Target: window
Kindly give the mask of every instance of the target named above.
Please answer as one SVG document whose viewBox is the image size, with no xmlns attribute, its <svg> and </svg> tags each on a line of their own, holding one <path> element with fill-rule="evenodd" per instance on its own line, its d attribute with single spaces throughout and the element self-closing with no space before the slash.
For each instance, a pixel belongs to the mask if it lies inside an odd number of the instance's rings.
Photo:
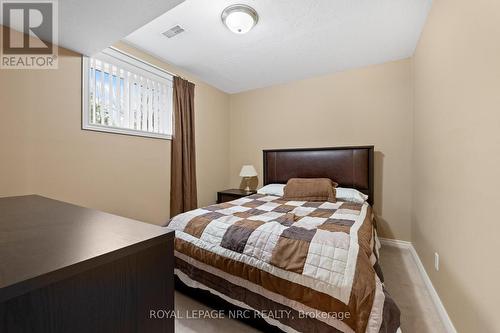
<svg viewBox="0 0 500 333">
<path fill-rule="evenodd" d="M 172 76 L 159 68 L 112 48 L 108 48 L 95 56 L 83 58 L 83 100 L 82 125 L 83 129 L 166 139 L 172 138 Z"/>
</svg>

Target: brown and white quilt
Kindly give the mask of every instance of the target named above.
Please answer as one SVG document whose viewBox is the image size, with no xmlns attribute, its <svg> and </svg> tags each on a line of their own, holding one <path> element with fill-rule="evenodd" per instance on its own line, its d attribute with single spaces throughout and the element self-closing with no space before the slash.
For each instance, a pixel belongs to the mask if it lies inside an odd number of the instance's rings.
<svg viewBox="0 0 500 333">
<path fill-rule="evenodd" d="M 176 260 L 175 274 L 188 286 L 207 290 L 236 305 L 262 313 L 265 320 L 287 332 L 399 332 L 399 312 L 395 304 L 384 289 L 377 261 L 378 256 L 376 235 L 371 208 L 367 203 L 363 204 L 339 201 L 335 203 L 325 202 L 287 201 L 277 196 L 256 194 L 233 201 L 197 209 L 175 216 L 167 227 L 176 230 L 175 252 Z"/>
</svg>

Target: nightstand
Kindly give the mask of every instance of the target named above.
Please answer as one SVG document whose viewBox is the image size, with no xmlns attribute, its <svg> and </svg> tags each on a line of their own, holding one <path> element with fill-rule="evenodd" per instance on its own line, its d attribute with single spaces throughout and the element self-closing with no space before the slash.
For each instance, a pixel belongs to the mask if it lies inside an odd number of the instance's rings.
<svg viewBox="0 0 500 333">
<path fill-rule="evenodd" d="M 258 193 L 255 191 L 247 191 L 240 189 L 230 189 L 226 190 L 217 192 L 217 203 L 221 203 L 230 201 L 235 200 L 239 198 L 244 197 Z"/>
</svg>

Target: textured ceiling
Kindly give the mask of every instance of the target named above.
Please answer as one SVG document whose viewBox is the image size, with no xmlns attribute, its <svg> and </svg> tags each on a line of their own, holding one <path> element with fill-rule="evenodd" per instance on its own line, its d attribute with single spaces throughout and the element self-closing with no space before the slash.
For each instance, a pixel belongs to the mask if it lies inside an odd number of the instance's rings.
<svg viewBox="0 0 500 333">
<path fill-rule="evenodd" d="M 58 19 L 59 45 L 86 55 L 91 55 L 113 44 L 135 30 L 171 9 L 184 0 L 84 0 L 58 0 Z M 19 26 L 13 29 L 20 30 Z M 3 19 L 0 18 L 0 25 Z"/>
<path fill-rule="evenodd" d="M 217 0 L 187 0 L 124 38 L 126 42 L 190 72 L 207 82 L 229 93 L 233 93 L 333 72 L 410 57 L 414 51 L 433 0 L 249 0 L 239 1 Z M 258 24 L 247 35 L 237 35 L 232 33 L 221 23 L 220 16 L 224 7 L 237 3 L 245 3 L 256 9 L 260 16 Z M 161 34 L 177 24 L 184 28 L 184 32 L 170 39 Z"/>
</svg>

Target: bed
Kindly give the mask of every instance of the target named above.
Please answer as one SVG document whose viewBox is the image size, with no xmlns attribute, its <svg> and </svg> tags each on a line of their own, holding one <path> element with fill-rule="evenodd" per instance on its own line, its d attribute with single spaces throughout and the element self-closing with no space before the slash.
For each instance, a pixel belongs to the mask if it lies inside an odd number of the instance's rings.
<svg viewBox="0 0 500 333">
<path fill-rule="evenodd" d="M 248 319 L 253 323 L 266 323 L 264 331 L 279 330 L 287 332 L 399 332 L 399 310 L 383 286 L 383 277 L 378 262 L 378 240 L 371 206 L 374 202 L 373 179 L 374 146 L 355 147 L 265 150 L 263 154 L 264 184 L 285 184 L 290 178 L 330 178 L 343 187 L 352 188 L 369 196 L 364 203 L 350 201 L 324 202 L 288 201 L 277 195 L 257 194 L 229 202 L 201 208 L 175 216 L 166 227 L 176 230 L 175 251 L 175 273 L 182 290 L 194 292 L 200 298 L 227 305 L 243 319 Z"/>
</svg>

